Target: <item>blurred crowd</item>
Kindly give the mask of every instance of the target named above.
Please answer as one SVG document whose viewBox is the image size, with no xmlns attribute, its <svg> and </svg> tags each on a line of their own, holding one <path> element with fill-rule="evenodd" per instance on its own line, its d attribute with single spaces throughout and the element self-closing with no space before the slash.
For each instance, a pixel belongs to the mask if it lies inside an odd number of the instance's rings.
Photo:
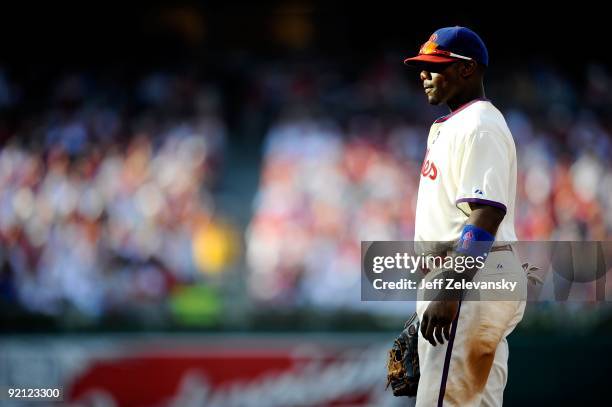
<svg viewBox="0 0 612 407">
<path fill-rule="evenodd" d="M 261 167 L 249 169 L 260 173 L 256 196 L 234 195 L 231 199 L 253 201 L 251 221 L 238 226 L 247 247 L 232 278 L 246 281 L 245 296 L 257 303 L 340 308 L 360 306 L 360 241 L 365 240 L 409 240 L 413 238 L 416 195 L 428 127 L 445 110 L 427 105 L 416 73 L 405 70 L 398 55 L 387 55 L 377 63 L 360 66 L 322 61 L 248 64 L 228 91 L 226 84 L 185 75 L 158 73 L 140 76 L 127 90 L 110 92 L 86 74 L 57 78 L 40 110 L 23 110 L 11 129 L 0 125 L 0 295 L 33 311 L 59 315 L 69 306 L 90 317 L 166 300 L 176 285 L 206 282 L 207 277 L 232 265 L 230 257 L 241 240 L 225 230 L 221 218 L 237 217 L 219 205 L 217 186 L 219 179 L 232 184 L 234 163 L 227 161 L 227 153 L 263 139 Z M 569 80 L 549 66 L 537 66 L 488 79 L 487 94 L 503 112 L 516 140 L 519 163 L 519 187 L 516 213 L 518 237 L 522 240 L 598 240 L 612 237 L 612 182 L 610 118 L 612 78 L 604 67 L 593 65 L 585 69 L 583 81 Z M 0 110 L 14 112 L 27 103 L 16 84 L 0 73 Z M 253 148 L 240 154 L 260 155 Z"/>
<path fill-rule="evenodd" d="M 195 282 L 200 271 L 207 272 L 217 266 L 202 260 L 201 236 L 215 227 L 214 200 L 211 193 L 223 156 L 226 132 L 222 119 L 214 111 L 214 94 L 196 82 L 191 99 L 181 100 L 182 108 L 162 114 L 158 110 L 185 96 L 184 85 L 176 78 L 154 75 L 143 79 L 137 86 L 140 107 L 135 114 L 122 112 L 120 104 L 101 103 L 97 97 L 100 90 L 80 76 L 71 76 L 60 81 L 47 110 L 33 114 L 17 124 L 14 134 L 5 141 L 0 151 L 0 261 L 2 267 L 2 296 L 17 301 L 31 311 L 60 315 L 72 309 L 88 317 L 97 317 L 106 312 L 125 312 L 132 307 L 165 299 L 175 284 Z"/>
<path fill-rule="evenodd" d="M 386 60 L 366 71 L 353 82 L 332 86 L 323 79 L 314 82 L 303 105 L 310 106 L 321 100 L 316 109 L 289 112 L 272 125 L 266 136 L 261 183 L 255 202 L 255 212 L 247 233 L 247 260 L 252 271 L 250 286 L 252 294 L 261 301 L 275 303 L 358 307 L 360 298 L 360 240 L 411 240 L 413 236 L 415 203 L 421 165 L 429 126 L 436 116 L 448 113 L 427 105 L 415 72 L 402 72 L 403 67 L 395 61 Z M 612 152 L 609 114 L 611 77 L 602 66 L 588 67 L 585 88 L 564 78 L 551 67 L 538 66 L 527 72 L 516 72 L 500 80 L 490 79 L 488 96 L 503 112 L 516 141 L 519 164 L 516 227 L 519 240 L 604 240 L 612 237 L 612 166 L 609 158 Z M 286 94 L 279 99 L 289 101 L 300 98 L 295 86 L 285 86 Z M 329 101 L 342 104 L 341 114 L 334 114 L 339 111 Z M 296 74 L 294 83 L 305 82 Z"/>
</svg>

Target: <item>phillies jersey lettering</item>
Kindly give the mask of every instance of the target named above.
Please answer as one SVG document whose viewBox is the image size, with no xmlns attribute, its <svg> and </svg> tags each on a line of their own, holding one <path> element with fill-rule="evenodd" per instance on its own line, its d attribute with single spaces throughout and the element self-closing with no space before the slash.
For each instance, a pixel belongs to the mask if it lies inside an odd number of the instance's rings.
<svg viewBox="0 0 612 407">
<path fill-rule="evenodd" d="M 437 168 L 434 163 L 429 160 L 428 157 L 429 153 L 429 149 L 428 149 L 425 156 L 421 169 L 421 174 L 423 177 L 427 177 L 431 179 L 431 180 L 435 180 L 437 176 Z"/>
</svg>

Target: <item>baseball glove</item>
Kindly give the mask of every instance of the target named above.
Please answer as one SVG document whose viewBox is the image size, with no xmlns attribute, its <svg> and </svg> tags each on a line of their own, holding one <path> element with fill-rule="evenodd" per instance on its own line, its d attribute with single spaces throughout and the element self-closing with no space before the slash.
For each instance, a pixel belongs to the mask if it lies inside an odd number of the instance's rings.
<svg viewBox="0 0 612 407">
<path fill-rule="evenodd" d="M 416 312 L 405 324 L 404 329 L 395 340 L 392 348 L 389 352 L 387 368 L 387 388 L 391 385 L 394 396 L 407 396 L 412 397 L 416 396 L 420 374 L 418 352 L 418 339 L 419 323 Z"/>
</svg>

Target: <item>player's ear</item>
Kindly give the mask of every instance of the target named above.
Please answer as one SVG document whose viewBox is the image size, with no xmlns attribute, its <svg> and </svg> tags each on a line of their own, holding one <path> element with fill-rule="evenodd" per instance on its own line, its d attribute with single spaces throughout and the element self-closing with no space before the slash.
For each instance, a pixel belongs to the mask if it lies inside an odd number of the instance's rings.
<svg viewBox="0 0 612 407">
<path fill-rule="evenodd" d="M 464 61 L 461 65 L 460 71 L 460 75 L 465 78 L 469 77 L 470 76 L 476 71 L 477 65 L 475 61 L 471 60 L 467 61 Z"/>
<path fill-rule="evenodd" d="M 423 68 L 420 73 L 420 77 L 421 81 L 423 81 L 427 79 L 431 79 L 431 75 L 430 71 L 425 68 Z"/>
</svg>

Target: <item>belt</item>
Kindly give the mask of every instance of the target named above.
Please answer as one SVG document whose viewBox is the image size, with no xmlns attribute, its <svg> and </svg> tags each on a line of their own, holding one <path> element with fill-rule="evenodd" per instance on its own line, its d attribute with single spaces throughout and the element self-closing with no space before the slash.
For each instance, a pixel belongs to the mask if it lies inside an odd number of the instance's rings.
<svg viewBox="0 0 612 407">
<path fill-rule="evenodd" d="M 501 251 L 513 251 L 512 245 L 508 244 L 505 245 L 497 246 L 491 248 L 490 251 L 490 252 Z"/>
</svg>

